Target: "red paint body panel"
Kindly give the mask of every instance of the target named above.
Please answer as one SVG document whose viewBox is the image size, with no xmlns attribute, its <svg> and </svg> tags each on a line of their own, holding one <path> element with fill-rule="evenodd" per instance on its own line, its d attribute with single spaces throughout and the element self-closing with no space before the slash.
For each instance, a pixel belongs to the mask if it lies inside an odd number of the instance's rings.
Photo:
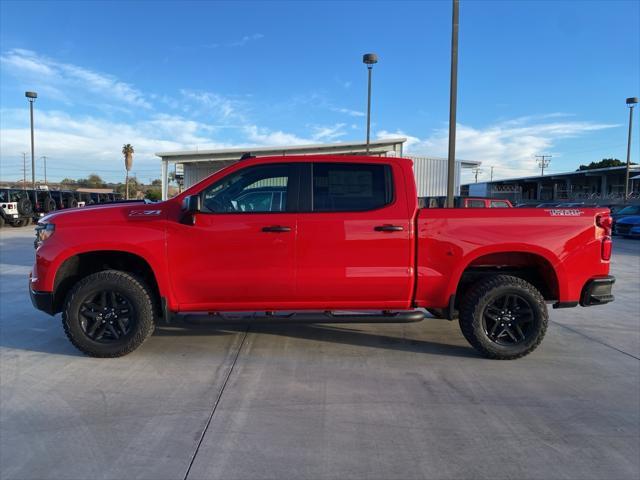
<svg viewBox="0 0 640 480">
<path fill-rule="evenodd" d="M 336 156 L 288 156 L 245 160 L 225 168 L 169 201 L 155 204 L 127 204 L 91 207 L 54 213 L 42 220 L 55 223 L 55 233 L 37 249 L 31 284 L 33 291 L 53 292 L 56 274 L 66 260 L 77 254 L 103 250 L 129 252 L 143 258 L 153 270 L 161 293 L 172 311 L 346 309 L 409 309 L 415 306 L 444 308 L 455 293 L 463 271 L 470 265 L 516 264 L 522 260 L 521 252 L 544 263 L 549 283 L 554 285 L 559 302 L 575 302 L 588 279 L 608 275 L 610 262 L 601 258 L 606 229 L 596 225 L 596 216 L 608 216 L 607 209 L 579 209 L 566 211 L 535 209 L 418 209 L 412 162 L 408 159 Z M 184 222 L 181 207 L 184 197 L 196 193 L 229 174 L 258 164 L 313 162 L 379 163 L 391 166 L 395 193 L 392 203 L 374 211 L 322 213 L 196 213 L 194 223 Z M 261 228 L 273 225 L 289 226 L 291 231 L 283 233 L 264 233 Z M 379 225 L 403 226 L 402 231 L 375 231 Z"/>
<path fill-rule="evenodd" d="M 520 252 L 535 255 L 546 260 L 555 273 L 558 285 L 558 302 L 578 301 L 582 287 L 591 277 L 606 276 L 609 271 L 609 261 L 601 260 L 601 246 L 605 236 L 604 230 L 595 224 L 596 215 L 609 215 L 608 209 L 580 209 L 581 214 L 577 216 L 552 215 L 550 210 L 538 209 L 421 209 L 418 218 L 418 287 L 415 300 L 422 306 L 447 307 L 450 298 L 455 292 L 462 273 L 472 262 L 486 255 L 505 252 Z"/>
</svg>

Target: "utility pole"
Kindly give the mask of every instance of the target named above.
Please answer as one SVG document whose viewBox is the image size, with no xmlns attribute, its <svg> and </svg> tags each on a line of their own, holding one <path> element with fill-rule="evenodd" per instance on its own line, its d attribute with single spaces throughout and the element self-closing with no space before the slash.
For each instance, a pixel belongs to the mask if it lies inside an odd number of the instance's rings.
<svg viewBox="0 0 640 480">
<path fill-rule="evenodd" d="M 490 169 L 490 180 L 492 183 L 493 179 L 493 174 L 494 166 L 491 166 Z"/>
<path fill-rule="evenodd" d="M 553 155 L 536 155 L 535 157 L 537 160 L 538 165 L 541 169 L 541 176 L 544 176 L 544 170 L 549 166 L 552 156 Z"/>
<path fill-rule="evenodd" d="M 42 156 L 41 159 L 43 159 L 44 163 L 44 184 L 47 185 L 47 171 L 46 166 L 47 156 Z"/>
<path fill-rule="evenodd" d="M 452 23 L 451 58 L 450 89 L 450 106 L 449 129 L 448 158 L 447 196 L 446 203 L 447 208 L 454 208 L 455 173 L 455 152 L 456 130 L 457 83 L 458 61 L 458 40 L 459 18 L 459 0 L 453 0 Z"/>
<path fill-rule="evenodd" d="M 478 167 L 476 167 L 472 170 L 475 176 L 475 183 L 478 183 L 478 177 L 481 172 L 482 174 L 482 169 Z"/>
</svg>

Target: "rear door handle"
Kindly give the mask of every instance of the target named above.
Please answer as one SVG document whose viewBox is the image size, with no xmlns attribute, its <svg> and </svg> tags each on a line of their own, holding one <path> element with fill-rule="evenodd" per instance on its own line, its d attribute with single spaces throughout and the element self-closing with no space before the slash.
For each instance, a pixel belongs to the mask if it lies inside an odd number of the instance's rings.
<svg viewBox="0 0 640 480">
<path fill-rule="evenodd" d="M 265 232 L 278 233 L 287 232 L 291 231 L 291 227 L 285 226 L 273 225 L 275 226 L 267 226 L 262 228 L 262 231 Z"/>
<path fill-rule="evenodd" d="M 395 225 L 382 225 L 374 227 L 375 232 L 376 231 L 389 232 L 404 231 L 404 227 L 403 226 Z"/>
</svg>

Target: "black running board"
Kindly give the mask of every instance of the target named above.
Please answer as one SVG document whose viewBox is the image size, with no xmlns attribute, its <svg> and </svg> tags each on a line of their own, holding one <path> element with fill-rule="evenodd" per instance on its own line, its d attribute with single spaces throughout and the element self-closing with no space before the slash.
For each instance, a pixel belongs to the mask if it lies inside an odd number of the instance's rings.
<svg viewBox="0 0 640 480">
<path fill-rule="evenodd" d="M 277 314 L 274 312 L 267 312 L 266 315 L 230 316 L 217 312 L 210 312 L 208 318 L 230 323 L 235 322 L 266 323 L 270 324 L 277 323 L 300 323 L 304 324 L 327 323 L 335 324 L 338 323 L 412 323 L 421 321 L 428 317 L 421 311 L 415 310 L 413 311 L 371 313 L 345 313 L 345 314 L 330 312 L 299 312 L 283 314 Z"/>
</svg>

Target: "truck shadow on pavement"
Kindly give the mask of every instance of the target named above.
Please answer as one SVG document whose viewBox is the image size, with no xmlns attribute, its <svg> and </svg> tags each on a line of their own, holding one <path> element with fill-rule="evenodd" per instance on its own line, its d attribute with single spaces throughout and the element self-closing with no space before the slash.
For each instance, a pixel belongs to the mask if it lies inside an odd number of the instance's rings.
<svg viewBox="0 0 640 480">
<path fill-rule="evenodd" d="M 167 326 L 159 324 L 153 336 L 203 336 L 220 334 L 224 331 L 228 333 L 243 332 L 248 329 L 248 333 L 278 336 L 361 347 L 384 349 L 407 352 L 460 357 L 479 357 L 471 347 L 460 345 L 443 343 L 427 340 L 409 338 L 363 331 L 362 326 L 367 324 L 358 324 L 361 329 L 352 329 L 347 327 L 328 324 L 305 324 L 287 323 L 282 321 L 271 324 L 267 323 L 253 323 L 249 320 L 241 320 L 231 323 L 221 323 L 215 320 L 209 321 L 204 317 L 189 316 L 190 318 L 180 320 Z"/>
<path fill-rule="evenodd" d="M 221 323 L 217 321 L 210 322 L 198 320 L 194 324 L 181 319 L 170 324 L 158 323 L 153 336 L 133 355 L 144 355 L 147 348 L 153 348 L 154 339 L 164 340 L 163 351 L 167 356 L 179 352 L 184 354 L 184 347 L 179 337 L 212 337 L 241 334 L 247 331 L 252 334 L 286 337 L 325 343 L 332 343 L 349 346 L 391 350 L 401 352 L 459 357 L 479 357 L 470 347 L 421 339 L 415 339 L 394 335 L 387 335 L 365 331 L 362 324 L 356 329 L 328 324 L 262 323 L 256 324 L 249 321 L 241 321 Z M 58 323 L 55 327 L 51 325 L 46 328 L 25 329 L 17 332 L 13 329 L 5 329 L 0 336 L 0 346 L 4 348 L 58 355 L 85 357 L 82 353 L 75 349 L 66 337 Z M 165 341 L 175 336 L 175 345 Z"/>
</svg>

